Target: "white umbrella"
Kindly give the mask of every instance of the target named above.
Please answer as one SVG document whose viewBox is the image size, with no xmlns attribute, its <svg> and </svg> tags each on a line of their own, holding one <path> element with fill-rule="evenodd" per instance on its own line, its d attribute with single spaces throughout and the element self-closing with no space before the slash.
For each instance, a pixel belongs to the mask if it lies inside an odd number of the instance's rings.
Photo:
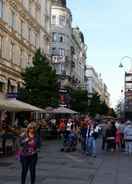
<svg viewBox="0 0 132 184">
<path fill-rule="evenodd" d="M 39 112 L 43 113 L 47 112 L 45 110 L 29 104 L 15 99 L 8 99 L 0 98 L 0 109 L 3 110 L 18 112 L 23 111 L 28 111 Z"/>
<path fill-rule="evenodd" d="M 72 110 L 68 108 L 62 107 L 57 107 L 59 108 L 55 108 L 52 112 L 52 113 L 57 114 L 77 114 L 77 112 Z"/>
</svg>

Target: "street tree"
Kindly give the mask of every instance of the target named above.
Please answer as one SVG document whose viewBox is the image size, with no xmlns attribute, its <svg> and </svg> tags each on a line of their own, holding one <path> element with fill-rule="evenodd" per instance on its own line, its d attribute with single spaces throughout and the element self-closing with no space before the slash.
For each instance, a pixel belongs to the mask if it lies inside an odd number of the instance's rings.
<svg viewBox="0 0 132 184">
<path fill-rule="evenodd" d="M 55 71 L 53 71 L 51 65 L 50 67 L 49 62 L 46 56 L 42 54 L 41 49 L 37 50 L 33 58 L 33 65 L 29 67 L 26 68 L 25 72 L 22 73 L 23 79 L 25 83 L 25 85 L 24 89 L 21 90 L 21 95 L 20 95 L 23 99 L 25 101 L 29 103 L 37 106 L 43 108 L 47 106 L 57 106 L 58 104 L 58 90 L 57 79 Z"/>
<path fill-rule="evenodd" d="M 70 93 L 71 99 L 71 108 L 76 111 L 81 113 L 82 114 L 88 113 L 88 95 L 87 91 L 80 88 L 78 89 L 72 89 Z"/>
</svg>

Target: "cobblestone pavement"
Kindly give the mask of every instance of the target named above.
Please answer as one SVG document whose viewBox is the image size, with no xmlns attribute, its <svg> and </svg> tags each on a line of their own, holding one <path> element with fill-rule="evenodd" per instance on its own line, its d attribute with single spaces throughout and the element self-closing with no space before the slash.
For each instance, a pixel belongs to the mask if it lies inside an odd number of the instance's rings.
<svg viewBox="0 0 132 184">
<path fill-rule="evenodd" d="M 54 141 L 53 142 L 49 142 L 44 145 L 39 155 L 39 159 L 37 169 L 37 180 L 36 184 L 93 184 L 132 184 L 132 157 L 127 156 L 122 153 L 102 153 L 98 148 L 98 154 L 97 158 L 93 158 L 82 155 L 79 151 L 72 153 L 60 153 L 60 144 Z M 18 161 L 16 161 L 14 157 L 4 159 L 0 158 L 0 184 L 20 184 L 20 165 Z M 26 184 L 29 184 L 29 176 Z"/>
</svg>

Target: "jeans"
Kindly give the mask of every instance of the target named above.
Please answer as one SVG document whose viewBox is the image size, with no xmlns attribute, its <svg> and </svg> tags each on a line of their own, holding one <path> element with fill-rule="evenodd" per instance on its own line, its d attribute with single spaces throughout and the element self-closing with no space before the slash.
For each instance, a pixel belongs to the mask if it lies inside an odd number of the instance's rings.
<svg viewBox="0 0 132 184">
<path fill-rule="evenodd" d="M 125 150 L 126 148 L 126 153 L 131 154 L 132 154 L 132 141 L 126 141 L 126 145 Z"/>
<path fill-rule="evenodd" d="M 28 171 L 29 170 L 30 170 L 31 184 L 35 184 L 36 176 L 36 170 L 37 158 L 38 158 L 37 154 L 35 154 L 31 156 L 21 156 L 21 159 L 20 159 L 22 167 L 21 180 L 21 184 L 25 184 L 26 182 L 26 178 Z"/>
<path fill-rule="evenodd" d="M 92 136 L 91 135 L 88 139 L 87 146 L 87 152 L 93 156 L 96 156 L 96 141 L 94 137 Z"/>
</svg>

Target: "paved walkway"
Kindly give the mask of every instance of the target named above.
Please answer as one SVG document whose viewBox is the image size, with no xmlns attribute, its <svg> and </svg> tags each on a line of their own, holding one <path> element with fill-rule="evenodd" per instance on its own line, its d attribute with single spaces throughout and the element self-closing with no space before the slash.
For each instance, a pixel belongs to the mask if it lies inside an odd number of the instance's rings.
<svg viewBox="0 0 132 184">
<path fill-rule="evenodd" d="M 93 158 L 83 155 L 78 151 L 74 153 L 63 153 L 59 152 L 60 146 L 57 142 L 49 142 L 44 145 L 42 150 L 39 156 L 39 160 L 37 170 L 37 180 L 36 184 L 93 184 L 132 184 L 132 158 L 120 153 L 102 153 L 99 149 L 97 158 Z M 0 184 L 20 184 L 20 165 L 18 161 L 17 162 L 13 156 L 12 158 L 0 159 Z M 30 184 L 28 178 L 27 184 Z"/>
</svg>

